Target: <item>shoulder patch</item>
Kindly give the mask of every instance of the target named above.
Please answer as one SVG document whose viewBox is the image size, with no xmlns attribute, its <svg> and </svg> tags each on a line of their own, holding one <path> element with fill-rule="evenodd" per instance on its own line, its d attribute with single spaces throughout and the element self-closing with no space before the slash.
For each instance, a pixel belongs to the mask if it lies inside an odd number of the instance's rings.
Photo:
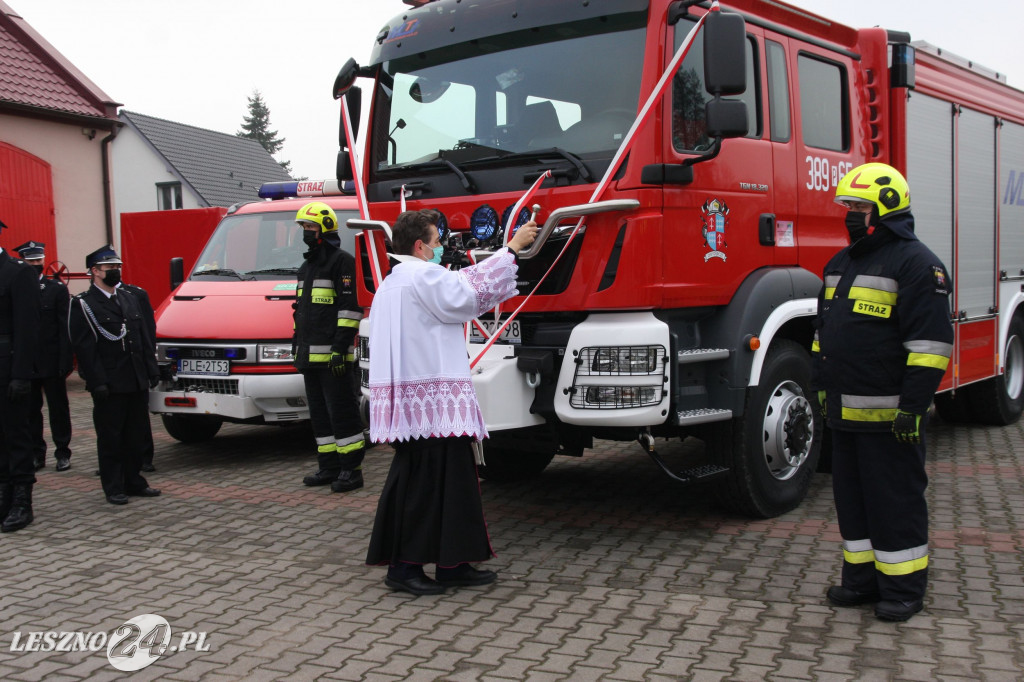
<svg viewBox="0 0 1024 682">
<path fill-rule="evenodd" d="M 936 293 L 947 295 L 949 294 L 948 279 L 944 269 L 940 266 L 932 266 L 933 277 L 935 284 Z"/>
</svg>

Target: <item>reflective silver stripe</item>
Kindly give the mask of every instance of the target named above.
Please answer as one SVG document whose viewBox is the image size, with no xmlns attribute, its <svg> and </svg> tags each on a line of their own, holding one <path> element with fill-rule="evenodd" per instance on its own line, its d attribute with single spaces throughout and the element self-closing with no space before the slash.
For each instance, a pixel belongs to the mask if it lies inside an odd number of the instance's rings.
<svg viewBox="0 0 1024 682">
<path fill-rule="evenodd" d="M 903 343 L 904 348 L 909 352 L 936 355 L 946 357 L 950 357 L 953 349 L 953 344 L 935 341 L 923 340 L 917 340 L 913 341 L 907 341 Z"/>
<path fill-rule="evenodd" d="M 329 279 L 314 279 L 312 283 L 312 288 L 328 288 L 333 289 L 333 281 Z"/>
<path fill-rule="evenodd" d="M 898 282 L 894 279 L 877 276 L 865 275 L 857 275 L 853 282 L 852 287 L 861 287 L 874 289 L 894 293 L 898 293 Z"/>
<path fill-rule="evenodd" d="M 841 277 L 840 275 L 827 275 L 824 280 L 825 286 L 829 288 L 833 288 L 837 287 L 840 281 Z"/>
<path fill-rule="evenodd" d="M 338 439 L 332 439 L 339 447 L 355 443 L 364 441 L 363 433 L 360 433 L 349 437 Z"/>
<path fill-rule="evenodd" d="M 334 444 L 336 440 L 331 436 L 325 436 L 323 437 L 316 437 L 316 441 L 317 445 Z"/>
<path fill-rule="evenodd" d="M 923 558 L 928 556 L 928 543 L 913 548 L 902 550 L 889 552 L 885 551 L 875 550 L 875 556 L 877 561 L 888 564 L 898 564 Z"/>
<path fill-rule="evenodd" d="M 309 348 L 309 354 L 327 354 L 331 353 L 331 345 L 311 345 Z"/>
<path fill-rule="evenodd" d="M 846 407 L 860 409 L 895 408 L 899 407 L 900 395 L 884 396 L 864 396 L 841 394 L 841 406 Z"/>
<path fill-rule="evenodd" d="M 362 313 L 357 311 L 343 310 L 339 310 L 337 314 L 338 319 L 339 318 L 351 319 L 356 320 L 362 320 Z"/>
<path fill-rule="evenodd" d="M 870 539 L 865 539 L 863 540 L 843 540 L 843 547 L 846 551 L 853 552 L 872 551 L 873 547 L 872 547 Z"/>
</svg>

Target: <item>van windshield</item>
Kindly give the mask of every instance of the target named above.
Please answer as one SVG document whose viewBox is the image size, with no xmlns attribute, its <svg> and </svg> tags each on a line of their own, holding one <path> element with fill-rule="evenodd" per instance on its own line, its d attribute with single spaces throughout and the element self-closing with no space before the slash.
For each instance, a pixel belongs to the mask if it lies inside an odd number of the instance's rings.
<svg viewBox="0 0 1024 682">
<path fill-rule="evenodd" d="M 191 275 L 191 279 L 202 278 L 219 279 L 293 279 L 303 261 L 303 254 L 307 249 L 302 239 L 302 230 L 296 222 L 294 210 L 269 213 L 257 213 L 228 216 L 221 221 L 198 259 Z M 339 233 L 343 240 L 342 248 L 351 252 L 353 233 L 343 226 L 348 219 L 359 216 L 355 211 L 336 211 L 340 227 Z"/>
<path fill-rule="evenodd" d="M 609 156 L 616 150 L 637 115 L 645 36 L 645 12 L 617 15 L 614 22 L 592 20 L 504 34 L 385 62 L 375 96 L 372 146 L 373 170 L 378 173 L 442 159 L 455 163 L 492 162 L 511 155 L 558 148 L 580 157 Z"/>
</svg>

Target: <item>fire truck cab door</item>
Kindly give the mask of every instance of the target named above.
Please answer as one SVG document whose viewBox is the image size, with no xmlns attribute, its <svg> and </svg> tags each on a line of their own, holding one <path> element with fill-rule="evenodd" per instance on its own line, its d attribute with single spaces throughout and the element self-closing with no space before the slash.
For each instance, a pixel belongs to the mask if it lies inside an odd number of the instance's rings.
<svg viewBox="0 0 1024 682">
<path fill-rule="evenodd" d="M 771 143 L 763 136 L 762 94 L 764 90 L 761 30 L 748 24 L 746 54 L 747 92 L 734 98 L 747 103 L 748 136 L 724 140 L 718 157 L 692 165 L 693 181 L 686 185 L 664 184 L 664 234 L 665 307 L 725 304 L 751 271 L 775 262 L 774 246 L 762 243 L 759 234 L 763 221 L 773 220 L 772 182 L 773 172 Z M 664 125 L 661 136 L 664 163 L 676 164 L 710 149 L 712 142 L 705 133 L 704 107 L 711 96 L 704 87 L 703 37 L 699 33 L 687 56 L 674 76 L 670 93 L 663 99 Z M 693 22 L 684 18 L 669 28 L 666 64 L 692 28 Z"/>
</svg>

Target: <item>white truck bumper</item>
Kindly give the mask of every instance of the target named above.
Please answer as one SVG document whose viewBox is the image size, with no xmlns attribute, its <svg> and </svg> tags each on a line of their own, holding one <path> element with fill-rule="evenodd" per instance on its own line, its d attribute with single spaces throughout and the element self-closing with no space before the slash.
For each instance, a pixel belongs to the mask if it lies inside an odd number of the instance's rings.
<svg viewBox="0 0 1024 682">
<path fill-rule="evenodd" d="M 149 393 L 149 407 L 151 412 L 161 414 L 204 415 L 217 416 L 229 420 L 245 420 L 262 417 L 268 423 L 288 422 L 309 419 L 302 374 L 276 374 L 272 375 L 233 375 L 226 377 L 179 377 L 184 390 L 165 390 L 165 383 Z"/>
</svg>

